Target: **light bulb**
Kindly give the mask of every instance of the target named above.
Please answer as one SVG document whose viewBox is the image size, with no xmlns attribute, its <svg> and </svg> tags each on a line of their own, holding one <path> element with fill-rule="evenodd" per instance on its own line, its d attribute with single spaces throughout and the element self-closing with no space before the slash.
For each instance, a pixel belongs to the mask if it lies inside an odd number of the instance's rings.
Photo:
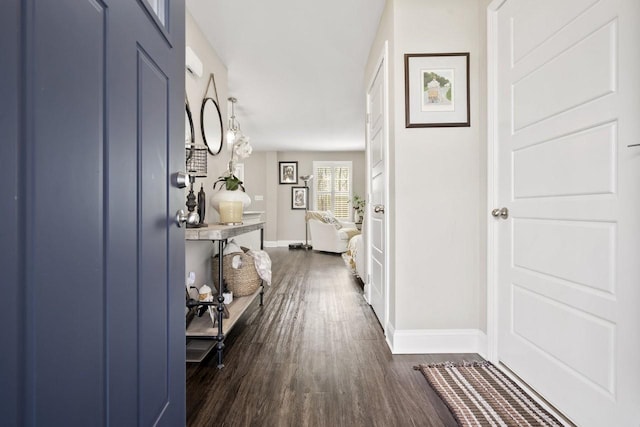
<svg viewBox="0 0 640 427">
<path fill-rule="evenodd" d="M 227 133 L 227 141 L 232 144 L 235 140 L 236 135 L 234 131 L 233 130 L 229 130 Z"/>
</svg>

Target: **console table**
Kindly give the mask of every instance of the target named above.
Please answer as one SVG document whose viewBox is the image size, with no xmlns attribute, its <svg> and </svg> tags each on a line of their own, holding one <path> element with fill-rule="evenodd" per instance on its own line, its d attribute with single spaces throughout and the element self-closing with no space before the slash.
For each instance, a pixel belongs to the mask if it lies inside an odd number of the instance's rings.
<svg viewBox="0 0 640 427">
<path fill-rule="evenodd" d="M 214 347 L 217 349 L 218 364 L 217 366 L 220 370 L 224 367 L 223 358 L 224 340 L 227 334 L 255 299 L 259 296 L 261 307 L 263 302 L 264 284 L 252 295 L 241 297 L 234 297 L 233 302 L 227 305 L 229 319 L 222 319 L 225 306 L 222 292 L 218 292 L 216 307 L 217 328 L 213 326 L 210 317 L 207 313 L 201 317 L 195 317 L 186 329 L 187 343 L 187 362 L 201 362 Z M 224 247 L 228 239 L 243 234 L 258 230 L 260 231 L 260 249 L 263 249 L 264 241 L 264 221 L 248 222 L 241 225 L 222 225 L 216 224 L 201 228 L 186 229 L 184 238 L 188 241 L 199 241 L 208 240 L 218 245 L 218 282 L 222 289 L 224 285 L 223 256 Z"/>
</svg>

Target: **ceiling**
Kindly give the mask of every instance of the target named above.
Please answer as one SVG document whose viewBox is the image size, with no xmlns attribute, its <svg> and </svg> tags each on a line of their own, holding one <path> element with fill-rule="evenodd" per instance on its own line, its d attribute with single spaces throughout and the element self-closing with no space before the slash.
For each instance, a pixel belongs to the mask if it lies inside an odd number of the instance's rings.
<svg viewBox="0 0 640 427">
<path fill-rule="evenodd" d="M 331 151 L 365 150 L 365 91 L 364 72 L 369 52 L 386 0 L 187 0 L 187 8 L 228 70 L 229 93 L 238 99 L 236 114 L 245 135 L 249 136 L 255 150 L 292 151 L 308 150 Z"/>
</svg>

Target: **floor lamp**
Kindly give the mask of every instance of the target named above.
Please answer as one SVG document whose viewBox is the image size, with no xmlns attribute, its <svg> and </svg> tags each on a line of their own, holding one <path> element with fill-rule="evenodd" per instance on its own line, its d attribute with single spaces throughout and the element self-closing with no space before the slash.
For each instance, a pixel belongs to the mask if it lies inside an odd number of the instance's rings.
<svg viewBox="0 0 640 427">
<path fill-rule="evenodd" d="M 305 175 L 300 177 L 304 182 L 304 188 L 306 189 L 305 194 L 306 194 L 305 213 L 305 243 L 295 243 L 289 245 L 289 249 L 300 249 L 311 250 L 312 246 L 308 242 L 308 222 L 307 218 L 309 203 L 309 188 L 308 183 L 313 177 L 313 175 Z"/>
</svg>

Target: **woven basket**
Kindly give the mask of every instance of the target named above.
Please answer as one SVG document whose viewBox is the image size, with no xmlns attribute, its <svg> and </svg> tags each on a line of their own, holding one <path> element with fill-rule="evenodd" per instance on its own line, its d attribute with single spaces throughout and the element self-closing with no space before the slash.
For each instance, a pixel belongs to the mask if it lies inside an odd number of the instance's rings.
<svg viewBox="0 0 640 427">
<path fill-rule="evenodd" d="M 256 270 L 254 262 L 254 258 L 246 253 L 249 249 L 243 247 L 244 254 L 234 253 L 223 256 L 223 261 L 224 281 L 229 291 L 233 292 L 234 297 L 239 297 L 253 294 L 261 285 L 262 281 Z M 218 254 L 212 258 L 212 262 L 213 282 L 215 287 L 219 292 L 218 279 Z M 232 268 L 232 261 L 234 256 L 240 256 L 242 260 L 242 265 L 237 269 Z"/>
</svg>

